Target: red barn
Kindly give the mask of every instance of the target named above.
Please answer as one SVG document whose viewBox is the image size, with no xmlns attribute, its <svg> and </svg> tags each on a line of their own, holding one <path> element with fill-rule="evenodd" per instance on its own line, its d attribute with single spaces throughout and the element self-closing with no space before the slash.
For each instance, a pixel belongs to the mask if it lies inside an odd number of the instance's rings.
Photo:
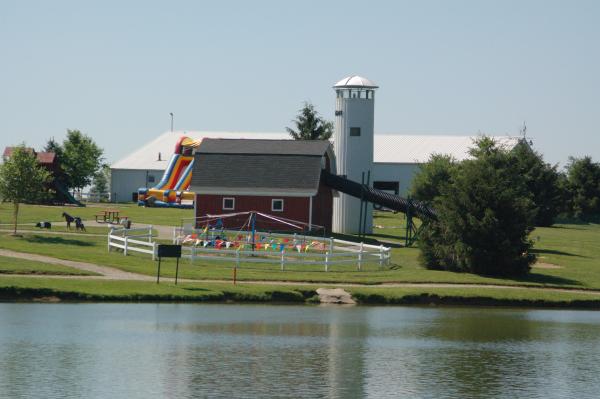
<svg viewBox="0 0 600 399">
<path fill-rule="evenodd" d="M 217 139 L 205 138 L 196 150 L 190 191 L 195 192 L 195 216 L 200 217 L 209 214 L 255 211 L 304 222 L 310 225 L 324 226 L 327 231 L 331 231 L 333 199 L 333 191 L 321 182 L 321 170 L 335 172 L 335 160 L 330 142 L 326 140 L 295 141 L 291 140 Z"/>
</svg>

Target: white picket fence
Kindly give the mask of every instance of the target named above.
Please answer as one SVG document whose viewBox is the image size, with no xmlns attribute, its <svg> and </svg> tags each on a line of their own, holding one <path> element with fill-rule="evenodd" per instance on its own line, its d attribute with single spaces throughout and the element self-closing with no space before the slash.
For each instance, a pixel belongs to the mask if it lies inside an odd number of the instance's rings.
<svg viewBox="0 0 600 399">
<path fill-rule="evenodd" d="M 212 247 L 205 247 L 201 245 L 183 245 L 182 250 L 182 257 L 188 259 L 192 262 L 198 259 L 210 260 L 214 261 L 225 260 L 235 261 L 237 268 L 242 262 L 251 263 L 266 263 L 279 264 L 282 271 L 285 270 L 287 264 L 302 265 L 322 265 L 325 271 L 329 271 L 331 265 L 355 265 L 358 270 L 362 270 L 363 265 L 367 263 L 377 263 L 381 269 L 391 263 L 391 249 L 382 245 L 373 245 L 330 238 L 307 236 L 300 236 L 270 233 L 268 237 L 284 237 L 307 242 L 320 242 L 328 250 L 324 252 L 305 252 L 293 250 L 271 251 L 265 251 L 261 249 L 250 250 L 228 249 L 219 249 Z M 188 229 L 176 228 L 173 234 L 173 244 L 182 244 Z M 233 231 L 224 233 L 234 234 L 238 232 Z"/>
<path fill-rule="evenodd" d="M 131 229 L 119 228 L 112 228 L 108 234 L 108 251 L 110 252 L 112 248 L 118 248 L 123 250 L 123 255 L 126 256 L 130 251 L 143 253 L 152 255 L 152 260 L 156 260 L 157 248 L 157 243 L 152 241 L 152 226 Z"/>
</svg>

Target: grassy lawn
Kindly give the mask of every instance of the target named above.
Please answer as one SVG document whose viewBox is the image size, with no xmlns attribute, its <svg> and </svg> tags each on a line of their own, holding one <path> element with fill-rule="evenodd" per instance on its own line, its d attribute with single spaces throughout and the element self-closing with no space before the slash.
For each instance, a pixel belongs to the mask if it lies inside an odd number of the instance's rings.
<svg viewBox="0 0 600 399">
<path fill-rule="evenodd" d="M 363 271 L 359 272 L 352 266 L 336 266 L 329 272 L 324 272 L 321 266 L 287 266 L 285 271 L 279 271 L 279 265 L 249 263 L 241 265 L 237 275 L 238 280 L 290 281 L 334 283 L 358 283 L 375 284 L 387 282 L 410 283 L 464 283 L 560 287 L 584 289 L 600 289 L 600 225 L 593 224 L 581 225 L 570 224 L 536 229 L 531 236 L 535 243 L 535 250 L 540 262 L 547 264 L 544 268 L 533 268 L 529 276 L 521 278 L 492 278 L 473 275 L 423 269 L 418 262 L 418 247 L 406 248 L 397 247 L 392 249 L 392 265 L 381 271 L 375 264 L 365 266 Z M 23 252 L 36 253 L 71 260 L 78 260 L 115 267 L 123 270 L 150 275 L 156 274 L 156 264 L 147 255 L 135 254 L 126 257 L 117 252 L 107 253 L 106 237 L 61 235 L 49 233 L 40 234 L 28 233 L 19 238 L 4 234 L 0 235 L 0 247 Z M 192 216 L 192 210 L 152 208 L 143 208 L 133 204 L 119 204 L 114 206 L 139 222 L 158 224 L 178 224 L 181 218 Z M 227 261 L 213 262 L 197 261 L 193 264 L 183 259 L 180 264 L 180 277 L 194 279 L 231 279 L 233 262 Z M 83 208 L 31 206 L 23 205 L 22 222 L 31 222 L 43 219 L 58 220 L 64 208 L 72 214 L 91 218 L 100 209 L 104 209 L 106 205 L 90 206 Z M 367 240 L 403 239 L 405 220 L 404 215 L 387 212 L 375 212 L 374 225 L 379 226 Z M 166 277 L 174 277 L 174 260 L 165 260 L 163 264 L 161 274 Z M 0 204 L 0 222 L 10 217 L 11 208 L 9 204 Z M 105 227 L 90 228 L 88 232 L 106 234 Z"/>
<path fill-rule="evenodd" d="M 562 287 L 584 289 L 600 289 L 600 225 L 562 225 L 550 228 L 538 228 L 531 237 L 536 241 L 535 250 L 541 261 L 555 268 L 533 268 L 529 276 L 515 279 L 482 277 L 474 275 L 422 269 L 418 261 L 418 248 L 392 248 L 392 266 L 380 271 L 376 265 L 366 266 L 364 271 L 358 272 L 351 266 L 337 267 L 326 273 L 318 266 L 290 266 L 282 273 L 278 265 L 262 264 L 242 264 L 237 275 L 239 280 L 245 280 L 364 283 L 371 284 L 390 282 L 427 283 L 465 283 Z M 107 253 L 105 237 L 81 236 L 64 236 L 48 234 L 24 234 L 23 237 L 1 236 L 0 247 L 17 251 L 35 253 L 71 260 L 78 260 L 116 267 L 120 269 L 150 275 L 156 274 L 156 264 L 147 255 L 135 254 L 126 257 L 118 252 Z M 195 279 L 231 279 L 233 262 L 215 262 L 197 261 L 193 264 L 183 259 L 180 264 L 180 277 Z M 164 260 L 161 275 L 172 277 L 175 269 L 173 260 Z"/>
<path fill-rule="evenodd" d="M 50 264 L 39 262 L 22 259 L 17 259 L 8 257 L 0 256 L 0 274 L 25 274 L 48 275 L 94 275 L 96 274 L 69 267 L 60 265 Z"/>
<path fill-rule="evenodd" d="M 304 302 L 306 295 L 301 287 L 285 287 L 262 285 L 205 284 L 175 284 L 130 281 L 76 280 L 17 277 L 5 277 L 0 280 L 0 298 L 22 298 L 58 296 L 63 299 L 83 300 L 154 301 L 223 301 L 227 300 L 264 302 L 269 301 Z"/>
<path fill-rule="evenodd" d="M 80 217 L 84 220 L 95 220 L 95 214 L 101 213 L 105 209 L 114 209 L 119 210 L 121 215 L 129 216 L 133 223 L 142 223 L 160 225 L 180 225 L 182 218 L 193 218 L 193 210 L 189 209 L 153 208 L 145 208 L 133 203 L 127 204 L 90 204 L 85 207 L 63 206 L 54 206 L 32 205 L 24 204 L 20 205 L 20 209 L 18 222 L 21 224 L 30 223 L 35 223 L 39 221 L 61 222 L 65 220 L 61 216 L 64 211 L 70 215 Z M 11 228 L 8 226 L 3 226 L 12 224 L 13 205 L 8 203 L 0 203 L 0 224 L 2 228 Z"/>
</svg>

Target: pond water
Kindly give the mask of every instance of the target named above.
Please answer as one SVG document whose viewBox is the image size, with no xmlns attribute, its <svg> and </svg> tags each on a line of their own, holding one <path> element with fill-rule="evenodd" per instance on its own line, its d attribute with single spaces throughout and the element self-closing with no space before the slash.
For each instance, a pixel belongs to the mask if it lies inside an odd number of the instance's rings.
<svg viewBox="0 0 600 399">
<path fill-rule="evenodd" d="M 34 304 L 0 303 L 0 398 L 150 398 L 237 397 L 420 398 L 599 398 L 600 392 L 600 312 L 584 311 L 465 308 L 288 306 L 260 305 L 132 304 Z"/>
</svg>

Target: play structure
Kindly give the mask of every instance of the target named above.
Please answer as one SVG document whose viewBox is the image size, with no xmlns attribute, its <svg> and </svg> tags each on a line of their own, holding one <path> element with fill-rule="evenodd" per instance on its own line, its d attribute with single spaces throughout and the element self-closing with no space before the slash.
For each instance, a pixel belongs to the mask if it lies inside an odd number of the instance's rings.
<svg viewBox="0 0 600 399">
<path fill-rule="evenodd" d="M 390 264 L 390 249 L 383 246 L 370 245 L 325 237 L 323 227 L 313 225 L 309 226 L 305 223 L 258 212 L 251 211 L 217 215 L 208 215 L 194 220 L 174 230 L 173 243 L 182 245 L 182 257 L 189 259 L 193 264 L 194 260 L 234 261 L 237 267 L 242 263 L 274 263 L 279 265 L 281 271 L 286 270 L 286 265 L 316 265 L 328 271 L 335 265 L 355 265 L 360 271 L 366 263 L 377 264 L 380 268 Z M 320 231 L 323 236 L 317 236 Z"/>
<path fill-rule="evenodd" d="M 52 204 L 71 204 L 83 207 L 86 206 L 76 199 L 60 181 L 59 176 L 62 171 L 55 153 L 53 152 L 38 152 L 31 148 L 27 148 L 25 149 L 35 155 L 38 163 L 41 166 L 49 172 L 51 177 L 46 186 L 50 195 L 47 199 L 48 202 Z M 9 158 L 14 150 L 14 147 L 6 147 L 3 153 L 3 158 Z"/>
<path fill-rule="evenodd" d="M 175 149 L 162 178 L 156 186 L 151 188 L 140 188 L 138 191 L 138 206 L 162 207 L 193 208 L 194 193 L 189 191 L 194 163 L 194 157 L 193 150 L 200 145 L 200 141 L 192 139 L 188 137 L 181 137 L 176 144 Z"/>
<path fill-rule="evenodd" d="M 419 233 L 419 227 L 413 222 L 413 217 L 417 217 L 422 220 L 436 220 L 436 214 L 435 210 L 422 202 L 403 197 L 370 187 L 368 184 L 360 183 L 350 180 L 341 176 L 335 175 L 323 170 L 321 174 L 321 178 L 324 184 L 331 188 L 361 200 L 361 211 L 358 216 L 359 218 L 359 236 L 364 236 L 365 223 L 363 217 L 366 217 L 366 209 L 363 213 L 363 207 L 369 202 L 406 215 L 406 246 L 410 246 L 418 237 Z"/>
</svg>

